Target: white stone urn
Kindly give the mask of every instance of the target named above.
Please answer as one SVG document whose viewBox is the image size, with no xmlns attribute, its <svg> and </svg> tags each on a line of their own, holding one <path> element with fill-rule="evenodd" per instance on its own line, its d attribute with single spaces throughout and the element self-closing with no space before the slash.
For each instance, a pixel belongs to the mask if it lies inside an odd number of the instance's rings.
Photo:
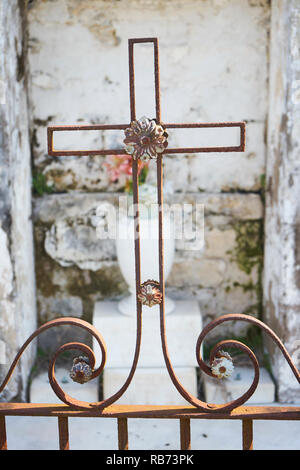
<svg viewBox="0 0 300 470">
<path fill-rule="evenodd" d="M 159 281 L 158 242 L 158 218 L 156 202 L 156 188 L 145 184 L 139 189 L 140 215 L 139 222 L 140 234 L 141 283 L 150 280 Z M 134 223 L 133 211 L 129 208 L 128 215 L 122 214 L 119 215 L 117 236 L 116 243 L 117 257 L 121 271 L 129 287 L 130 295 L 120 300 L 118 304 L 119 311 L 126 315 L 136 316 L 135 271 L 134 230 Z M 174 228 L 174 222 L 169 213 L 165 213 L 163 219 L 164 251 L 164 272 L 166 280 L 171 270 L 174 258 L 175 249 Z M 174 308 L 174 302 L 169 298 L 165 296 L 165 310 L 166 314 L 170 313 Z M 159 305 L 152 306 L 154 307 L 143 306 L 144 311 L 149 311 L 153 312 L 159 310 Z"/>
</svg>

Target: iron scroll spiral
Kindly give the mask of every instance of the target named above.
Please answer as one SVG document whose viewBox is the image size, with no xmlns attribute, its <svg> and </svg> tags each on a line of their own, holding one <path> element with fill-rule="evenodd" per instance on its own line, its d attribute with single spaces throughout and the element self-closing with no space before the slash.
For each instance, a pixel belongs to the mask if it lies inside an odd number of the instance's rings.
<svg viewBox="0 0 300 470">
<path fill-rule="evenodd" d="M 36 330 L 25 342 L 18 352 L 3 382 L 0 386 L 0 393 L 4 390 L 12 375 L 23 353 L 29 344 L 39 335 L 50 328 L 57 327 L 64 325 L 69 325 L 79 327 L 84 329 L 94 337 L 99 345 L 101 350 L 102 357 L 100 366 L 94 370 L 96 360 L 93 350 L 88 346 L 82 343 L 76 342 L 70 342 L 58 347 L 49 363 L 48 375 L 50 384 L 54 392 L 60 400 L 74 408 L 84 410 L 94 408 L 101 410 L 115 402 L 124 394 L 132 380 L 138 360 L 141 340 L 141 319 L 138 315 L 137 330 L 136 347 L 132 366 L 128 376 L 123 386 L 112 396 L 102 401 L 93 403 L 78 400 L 65 393 L 57 381 L 55 374 L 55 366 L 57 357 L 63 352 L 67 350 L 79 350 L 87 356 L 92 372 L 90 380 L 96 378 L 103 372 L 106 361 L 106 348 L 104 340 L 96 328 L 86 321 L 77 318 L 69 317 L 64 317 L 49 321 Z"/>
<path fill-rule="evenodd" d="M 220 350 L 227 347 L 234 347 L 247 354 L 254 366 L 254 377 L 251 386 L 241 397 L 222 405 L 208 404 L 191 395 L 181 384 L 175 374 L 168 355 L 164 326 L 162 324 L 162 344 L 166 365 L 172 382 L 183 397 L 200 411 L 209 412 L 229 412 L 246 402 L 252 396 L 256 389 L 259 381 L 259 365 L 256 356 L 250 348 L 241 342 L 233 340 L 225 340 L 218 343 L 213 347 L 210 357 L 210 366 L 205 363 L 201 356 L 201 347 L 205 338 L 209 332 L 222 323 L 230 321 L 243 321 L 251 323 L 259 327 L 269 335 L 282 352 L 298 382 L 300 383 L 300 374 L 285 347 L 279 338 L 266 324 L 251 316 L 240 314 L 228 314 L 215 319 L 206 326 L 199 335 L 196 347 L 196 355 L 199 366 L 202 371 L 212 377 L 211 364 Z M 136 350 L 131 370 L 126 381 L 119 391 L 103 401 L 92 403 L 77 400 L 66 394 L 57 381 L 55 374 L 55 365 L 57 357 L 64 351 L 77 349 L 86 355 L 93 370 L 90 380 L 96 378 L 103 372 L 106 360 L 106 347 L 103 339 L 97 329 L 87 322 L 78 318 L 64 317 L 47 322 L 34 332 L 23 345 L 17 354 L 0 388 L 0 393 L 4 390 L 20 358 L 24 351 L 34 338 L 49 328 L 65 325 L 77 326 L 86 330 L 95 338 L 101 348 L 102 358 L 100 366 L 95 370 L 95 355 L 90 347 L 82 343 L 74 342 L 66 343 L 58 348 L 50 361 L 48 373 L 50 385 L 59 399 L 71 407 L 78 409 L 97 409 L 101 410 L 118 400 L 128 388 L 135 372 L 138 360 L 141 338 L 139 333 L 140 321 L 138 324 Z"/>
<path fill-rule="evenodd" d="M 218 343 L 213 347 L 210 356 L 210 367 L 203 360 L 201 354 L 201 347 L 205 338 L 209 332 L 222 323 L 230 321 L 242 321 L 251 323 L 257 326 L 267 333 L 279 348 L 283 354 L 298 382 L 300 385 L 300 373 L 294 364 L 287 350 L 282 342 L 277 335 L 273 332 L 271 328 L 261 321 L 251 316 L 242 314 L 230 314 L 224 315 L 212 321 L 203 329 L 198 338 L 196 346 L 196 357 L 201 371 L 212 377 L 215 377 L 211 369 L 212 364 L 219 351 L 227 347 L 231 347 L 236 348 L 247 354 L 254 368 L 254 377 L 252 383 L 247 391 L 243 395 L 232 401 L 221 405 L 205 403 L 192 395 L 182 386 L 175 373 L 168 354 L 168 350 L 166 340 L 164 315 L 162 313 L 161 318 L 161 333 L 164 357 L 171 380 L 179 392 L 188 402 L 197 407 L 199 411 L 210 412 L 229 412 L 245 403 L 252 396 L 256 389 L 259 381 L 259 364 L 255 355 L 251 349 L 241 342 L 234 340 L 225 340 Z"/>
</svg>

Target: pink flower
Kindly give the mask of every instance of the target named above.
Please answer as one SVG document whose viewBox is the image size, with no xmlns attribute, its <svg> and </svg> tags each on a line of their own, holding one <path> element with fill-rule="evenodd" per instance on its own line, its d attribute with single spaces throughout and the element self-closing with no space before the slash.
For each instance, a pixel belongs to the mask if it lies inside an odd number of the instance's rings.
<svg viewBox="0 0 300 470">
<path fill-rule="evenodd" d="M 104 164 L 108 172 L 111 182 L 117 181 L 123 175 L 128 176 L 132 176 L 132 157 L 127 154 L 122 155 L 108 155 Z M 144 167 L 148 167 L 149 163 L 147 162 L 139 161 L 138 164 L 138 175 Z"/>
</svg>

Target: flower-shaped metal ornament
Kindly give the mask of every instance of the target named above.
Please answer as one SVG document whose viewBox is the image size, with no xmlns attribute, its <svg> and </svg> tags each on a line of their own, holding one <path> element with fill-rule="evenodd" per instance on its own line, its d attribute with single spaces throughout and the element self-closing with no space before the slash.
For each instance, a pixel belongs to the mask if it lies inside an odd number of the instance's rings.
<svg viewBox="0 0 300 470">
<path fill-rule="evenodd" d="M 138 298 L 142 304 L 151 307 L 155 305 L 160 304 L 162 300 L 162 294 L 159 288 L 159 283 L 155 281 L 151 280 L 148 280 L 141 285 L 140 291 L 138 295 Z"/>
<path fill-rule="evenodd" d="M 156 159 L 159 153 L 162 153 L 168 145 L 167 139 L 168 135 L 163 127 L 157 124 L 155 120 L 151 120 L 145 117 L 132 122 L 129 128 L 125 129 L 125 137 L 124 141 L 125 147 L 125 151 L 132 156 L 135 160 L 140 159 L 144 161 L 151 159 Z"/>
<path fill-rule="evenodd" d="M 230 377 L 233 372 L 234 368 L 233 361 L 231 357 L 228 352 L 222 351 L 218 351 L 218 352 L 211 365 L 211 371 L 215 377 L 221 379 Z"/>
<path fill-rule="evenodd" d="M 89 364 L 89 360 L 87 357 L 83 356 L 78 356 L 80 357 L 76 357 L 73 361 L 73 365 L 70 372 L 70 377 L 73 381 L 78 383 L 83 384 L 87 382 L 91 379 L 93 371 L 92 370 Z"/>
</svg>

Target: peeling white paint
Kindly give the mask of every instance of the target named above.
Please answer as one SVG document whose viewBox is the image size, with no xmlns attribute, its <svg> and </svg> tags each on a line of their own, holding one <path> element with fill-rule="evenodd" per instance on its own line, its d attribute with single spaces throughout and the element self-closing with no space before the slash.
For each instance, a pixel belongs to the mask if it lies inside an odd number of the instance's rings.
<svg viewBox="0 0 300 470">
<path fill-rule="evenodd" d="M 292 97 L 299 68 L 296 50 L 300 48 L 300 6 L 297 0 L 272 2 L 271 54 L 270 75 L 270 98 L 268 140 L 267 177 L 268 191 L 266 195 L 266 219 L 265 230 L 266 234 L 265 253 L 265 275 L 264 284 L 266 319 L 284 341 L 289 350 L 293 342 L 300 337 L 300 279 L 297 267 L 299 260 L 299 230 L 300 218 L 299 195 L 300 176 L 299 169 L 299 133 L 295 132 L 298 127 L 298 102 Z M 278 383 L 278 392 L 281 402 L 296 402 L 300 400 L 299 387 L 280 351 L 276 350 L 273 354 L 273 371 Z"/>
<path fill-rule="evenodd" d="M 13 271 L 10 256 L 8 249 L 8 242 L 7 235 L 1 227 L 0 230 L 0 257 L 1 261 L 0 266 L 0 299 L 7 299 L 12 292 L 13 288 Z"/>
<path fill-rule="evenodd" d="M 6 364 L 0 366 L 0 383 L 21 345 L 34 330 L 36 325 L 35 290 L 33 247 L 31 212 L 31 162 L 29 142 L 29 129 L 25 75 L 26 71 L 22 61 L 26 56 L 24 48 L 21 13 L 18 6 L 23 3 L 16 0 L 3 0 L 0 4 L 0 49 L 6 53 L 1 55 L 0 62 L 0 77 L 5 83 L 5 105 L 0 107 L 1 138 L 0 143 L 1 210 L 0 215 L 0 338 L 5 344 Z M 19 394 L 20 399 L 25 397 L 28 375 L 33 362 L 35 348 L 31 346 L 22 358 L 21 362 L 0 399 L 10 399 Z"/>
</svg>

